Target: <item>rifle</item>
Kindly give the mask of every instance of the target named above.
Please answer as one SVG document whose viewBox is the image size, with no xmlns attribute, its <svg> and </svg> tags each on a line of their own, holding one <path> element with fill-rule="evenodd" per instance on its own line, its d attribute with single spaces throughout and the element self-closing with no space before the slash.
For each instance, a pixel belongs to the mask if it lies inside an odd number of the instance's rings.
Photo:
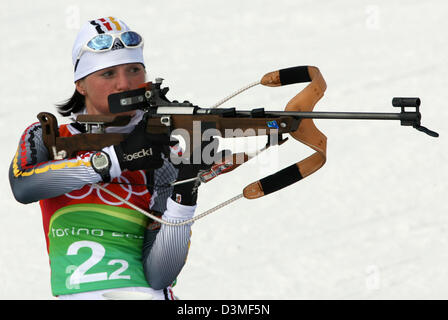
<svg viewBox="0 0 448 320">
<path fill-rule="evenodd" d="M 147 82 L 138 89 L 112 94 L 108 98 L 111 115 L 79 115 L 76 120 L 85 125 L 87 132 L 69 137 L 59 137 L 57 119 L 50 113 L 42 112 L 37 115 L 42 127 L 43 140 L 53 160 L 76 156 L 77 152 L 99 150 L 107 146 L 117 144 L 125 138 L 126 134 L 116 133 L 105 133 L 105 128 L 112 126 L 122 126 L 128 124 L 131 117 L 113 114 L 139 109 L 144 111 L 144 121 L 147 121 L 147 132 L 171 135 L 180 131 L 187 143 L 182 158 L 194 156 L 200 145 L 200 141 L 207 130 L 212 130 L 215 134 L 226 138 L 234 137 L 268 135 L 268 142 L 261 152 L 273 145 L 280 145 L 288 140 L 282 136 L 288 134 L 313 149 L 315 153 L 306 158 L 264 178 L 252 183 L 245 187 L 242 194 L 245 198 L 254 199 L 275 192 L 304 178 L 321 168 L 326 161 L 326 150 L 327 138 L 314 124 L 313 119 L 397 120 L 404 126 L 410 126 L 433 137 L 438 137 L 438 133 L 421 126 L 420 98 L 394 97 L 391 104 L 401 110 L 397 113 L 327 112 L 317 112 L 313 111 L 315 105 L 322 97 L 326 89 L 326 83 L 319 69 L 313 66 L 298 66 L 267 73 L 260 80 L 237 93 L 259 84 L 274 87 L 298 83 L 311 82 L 288 102 L 284 111 L 267 111 L 262 108 L 243 111 L 232 108 L 201 108 L 187 101 L 181 102 L 168 100 L 166 96 L 169 88 L 162 86 L 163 79 L 158 78 L 155 82 Z M 231 171 L 255 156 L 242 153 L 229 156 L 212 166 L 211 170 L 202 173 L 196 179 L 206 183 L 222 173 Z"/>
</svg>

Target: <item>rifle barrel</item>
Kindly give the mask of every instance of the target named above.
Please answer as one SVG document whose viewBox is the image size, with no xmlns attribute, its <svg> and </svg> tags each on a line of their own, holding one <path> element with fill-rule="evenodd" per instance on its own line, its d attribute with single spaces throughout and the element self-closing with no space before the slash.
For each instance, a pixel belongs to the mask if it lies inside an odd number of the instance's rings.
<svg viewBox="0 0 448 320">
<path fill-rule="evenodd" d="M 299 118 L 326 119 L 343 119 L 366 120 L 415 120 L 419 118 L 419 113 L 415 112 L 395 113 L 388 113 L 356 112 L 306 112 L 284 111 L 266 111 L 266 116 L 291 116 Z M 237 114 L 245 115 L 251 115 L 251 111 L 237 111 Z"/>
</svg>

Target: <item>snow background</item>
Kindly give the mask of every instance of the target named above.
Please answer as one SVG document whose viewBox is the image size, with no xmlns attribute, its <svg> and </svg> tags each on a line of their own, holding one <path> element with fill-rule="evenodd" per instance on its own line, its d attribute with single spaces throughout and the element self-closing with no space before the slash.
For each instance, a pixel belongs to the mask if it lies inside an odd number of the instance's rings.
<svg viewBox="0 0 448 320">
<path fill-rule="evenodd" d="M 119 17 L 144 36 L 148 81 L 161 76 L 170 88 L 168 98 L 191 101 L 205 108 L 243 86 L 259 79 L 267 72 L 298 65 L 314 65 L 319 67 L 328 85 L 326 94 L 316 107 L 316 111 L 354 111 L 398 112 L 390 105 L 393 96 L 419 96 L 422 101 L 423 125 L 440 133 L 440 138 L 435 139 L 397 122 L 317 120 L 316 125 L 328 136 L 328 162 L 318 172 L 294 185 L 258 200 L 241 200 L 194 224 L 189 260 L 179 277 L 175 292 L 181 299 L 448 299 L 448 207 L 444 199 L 447 189 L 447 99 L 448 49 L 447 27 L 448 4 L 445 0 L 422 1 L 415 0 L 271 1 L 146 1 L 42 1 L 3 1 L 0 19 L 3 32 L 0 50 L 1 135 L 3 179 L 0 185 L 1 220 L 0 245 L 0 299 L 53 299 L 50 289 L 48 260 L 38 204 L 22 205 L 14 200 L 8 183 L 7 172 L 21 133 L 42 110 L 57 114 L 53 105 L 67 98 L 73 93 L 71 47 L 79 26 L 87 20 L 110 15 Z M 310 148 L 290 140 L 282 148 L 201 187 L 198 213 L 240 193 L 246 185 L 311 154 Z M 279 111 L 305 84 L 278 88 L 256 87 L 225 104 L 245 109 L 259 107 Z"/>
</svg>

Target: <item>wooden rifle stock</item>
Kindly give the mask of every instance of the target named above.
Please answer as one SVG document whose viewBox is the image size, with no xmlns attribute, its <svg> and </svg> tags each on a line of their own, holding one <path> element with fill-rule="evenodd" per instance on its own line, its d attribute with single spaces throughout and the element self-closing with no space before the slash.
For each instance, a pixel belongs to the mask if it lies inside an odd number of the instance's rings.
<svg viewBox="0 0 448 320">
<path fill-rule="evenodd" d="M 41 124 L 42 128 L 43 141 L 49 152 L 51 159 L 56 160 L 67 158 L 75 157 L 78 152 L 87 151 L 96 151 L 108 146 L 116 144 L 124 140 L 126 134 L 116 133 L 89 133 L 79 134 L 69 137 L 60 137 L 59 134 L 57 119 L 53 114 L 46 112 L 40 112 L 37 117 Z M 92 115 L 92 121 L 98 122 L 99 120 L 104 121 L 107 119 L 101 118 Z M 108 123 L 116 123 L 116 116 L 113 116 L 108 119 Z M 89 119 L 89 116 L 83 115 L 84 119 Z"/>
<path fill-rule="evenodd" d="M 186 115 L 176 114 L 168 117 L 159 115 L 147 117 L 147 132 L 155 134 L 170 134 L 175 133 L 182 136 L 188 143 L 183 154 L 190 156 L 192 151 L 201 143 L 204 132 L 209 131 L 207 136 L 220 136 L 225 138 L 283 134 L 295 131 L 299 124 L 299 120 L 289 116 L 283 117 L 257 118 L 240 117 L 225 118 L 218 115 Z M 117 133 L 83 133 L 68 137 L 59 137 L 57 118 L 52 113 L 42 112 L 37 115 L 42 127 L 43 139 L 52 159 L 57 160 L 74 157 L 79 152 L 100 150 L 105 147 L 118 144 L 125 139 L 127 134 Z M 123 116 L 110 115 L 106 117 L 101 115 L 83 115 L 76 118 L 80 123 L 109 126 L 111 125 L 125 124 L 130 121 L 123 121 Z M 266 123 L 274 124 L 269 127 Z"/>
</svg>

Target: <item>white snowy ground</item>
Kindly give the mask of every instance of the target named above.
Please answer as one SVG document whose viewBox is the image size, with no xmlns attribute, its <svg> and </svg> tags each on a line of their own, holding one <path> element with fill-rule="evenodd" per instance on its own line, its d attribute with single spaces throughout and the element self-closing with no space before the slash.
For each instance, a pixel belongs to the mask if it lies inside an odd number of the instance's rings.
<svg viewBox="0 0 448 320">
<path fill-rule="evenodd" d="M 179 277 L 175 293 L 185 299 L 448 299 L 448 263 L 447 146 L 448 4 L 445 0 L 423 1 L 419 0 L 271 1 L 80 1 L 23 0 L 2 2 L 0 14 L 2 35 L 0 49 L 0 117 L 3 177 L 0 187 L 0 299 L 51 299 L 48 262 L 38 204 L 22 205 L 15 201 L 9 187 L 7 172 L 21 133 L 40 111 L 55 112 L 54 104 L 70 96 L 74 88 L 72 82 L 71 47 L 79 25 L 89 19 L 113 15 L 121 18 L 145 36 L 145 57 L 150 79 L 164 77 L 172 99 L 187 99 L 201 106 L 208 106 L 239 88 L 260 78 L 267 72 L 298 65 L 318 65 L 329 87 L 315 111 L 358 111 L 397 112 L 390 104 L 393 96 L 419 96 L 422 101 L 423 124 L 440 133 L 440 138 L 435 139 L 396 122 L 376 122 L 321 120 L 316 125 L 328 136 L 328 162 L 320 171 L 287 189 L 257 200 L 241 200 L 196 223 L 193 228 L 192 246 L 187 264 Z M 311 154 L 308 148 L 295 141 L 290 141 L 275 153 L 201 187 L 198 213 L 241 192 L 243 186 Z M 281 110 L 290 98 L 304 86 L 296 85 L 282 88 L 257 87 L 226 104 L 244 109 L 264 107 L 269 110 Z"/>
</svg>

